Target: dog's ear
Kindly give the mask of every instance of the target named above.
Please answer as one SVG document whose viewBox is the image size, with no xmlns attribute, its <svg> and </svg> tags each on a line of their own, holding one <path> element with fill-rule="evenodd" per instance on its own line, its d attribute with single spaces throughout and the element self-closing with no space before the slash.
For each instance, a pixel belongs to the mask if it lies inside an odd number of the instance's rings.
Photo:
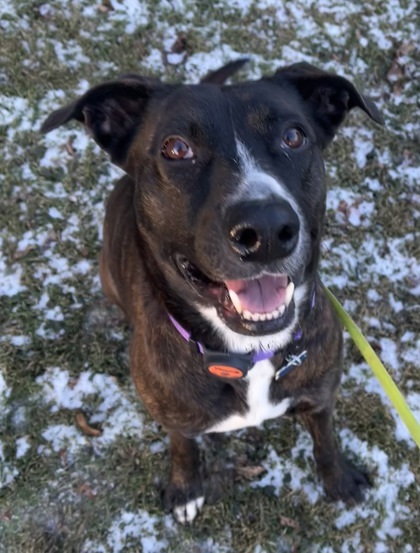
<svg viewBox="0 0 420 553">
<path fill-rule="evenodd" d="M 249 58 L 240 58 L 240 59 L 230 62 L 218 69 L 210 72 L 201 79 L 200 83 L 214 84 L 219 85 L 223 85 L 227 79 L 240 70 L 245 64 L 249 62 Z"/>
<path fill-rule="evenodd" d="M 153 93 L 160 87 L 164 86 L 158 81 L 150 80 L 132 75 L 127 75 L 115 81 L 107 82 L 92 88 L 74 102 L 51 113 L 42 125 L 41 132 L 46 133 L 74 119 L 84 124 L 98 145 L 108 153 L 115 164 L 123 166 L 127 156 L 130 144 L 137 128 L 141 121 L 148 101 Z"/>
<path fill-rule="evenodd" d="M 343 121 L 348 111 L 356 107 L 360 108 L 373 120 L 382 125 L 384 121 L 382 115 L 372 99 L 359 93 L 355 86 L 345 78 L 319 69 L 303 61 L 278 70 L 272 78 L 272 80 L 280 82 L 288 81 L 296 88 L 301 96 L 310 106 L 314 116 L 322 129 L 327 144 L 333 138 L 339 126 Z"/>
</svg>

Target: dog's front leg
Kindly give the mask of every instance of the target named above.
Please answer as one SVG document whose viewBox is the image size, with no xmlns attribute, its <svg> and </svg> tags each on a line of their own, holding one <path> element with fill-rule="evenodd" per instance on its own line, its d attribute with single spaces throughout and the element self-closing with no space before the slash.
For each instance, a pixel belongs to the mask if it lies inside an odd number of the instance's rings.
<svg viewBox="0 0 420 553">
<path fill-rule="evenodd" d="M 305 412 L 300 414 L 303 424 L 309 431 L 312 437 L 314 446 L 314 454 L 317 471 L 323 483 L 324 488 L 328 496 L 334 500 L 342 500 L 350 504 L 356 504 L 364 499 L 363 488 L 371 485 L 367 474 L 353 466 L 351 463 L 344 458 L 339 450 L 333 433 L 332 422 L 332 409 L 326 409 L 320 412 Z"/>
<path fill-rule="evenodd" d="M 198 447 L 194 439 L 186 438 L 180 434 L 175 432 L 170 432 L 170 448 L 171 462 L 170 481 L 164 493 L 164 504 L 167 511 L 173 511 L 175 517 L 179 522 L 184 523 L 191 522 L 196 516 L 201 509 L 204 503 L 204 499 Z"/>
</svg>

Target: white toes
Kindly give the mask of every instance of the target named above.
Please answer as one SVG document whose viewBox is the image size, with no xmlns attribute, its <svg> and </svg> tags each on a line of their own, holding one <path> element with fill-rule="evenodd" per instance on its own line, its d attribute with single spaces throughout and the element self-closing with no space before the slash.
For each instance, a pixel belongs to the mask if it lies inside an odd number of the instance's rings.
<svg viewBox="0 0 420 553">
<path fill-rule="evenodd" d="M 204 496 L 201 496 L 190 501 L 184 505 L 179 506 L 175 507 L 174 511 L 174 515 L 177 521 L 183 524 L 188 523 L 193 521 L 202 508 L 205 500 Z"/>
</svg>

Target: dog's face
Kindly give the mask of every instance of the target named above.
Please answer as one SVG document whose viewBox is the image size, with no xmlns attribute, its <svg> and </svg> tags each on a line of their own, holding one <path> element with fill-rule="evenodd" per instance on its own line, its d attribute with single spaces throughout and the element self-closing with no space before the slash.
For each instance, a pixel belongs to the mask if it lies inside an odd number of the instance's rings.
<svg viewBox="0 0 420 553">
<path fill-rule="evenodd" d="M 186 86 L 173 90 L 147 114 L 144 127 L 133 150 L 137 189 L 136 207 L 139 226 L 145 236 L 173 293 L 195 305 L 207 316 L 237 333 L 256 335 L 274 334 L 290 325 L 295 316 L 294 289 L 304 286 L 316 268 L 325 199 L 322 158 L 314 128 L 302 101 L 288 88 L 283 88 L 271 82 L 255 82 L 240 86 L 220 88 L 210 85 Z"/>
<path fill-rule="evenodd" d="M 379 123 L 382 119 L 373 103 L 359 94 L 351 83 L 342 78 L 322 72 L 306 64 L 299 64 L 278 71 L 273 77 L 231 86 L 204 84 L 186 86 L 168 85 L 131 76 L 91 89 L 81 99 L 51 115 L 42 128 L 47 131 L 73 118 L 85 123 L 98 144 L 110 154 L 113 161 L 124 168 L 136 181 L 135 210 L 139 231 L 149 250 L 155 278 L 162 283 L 172 301 L 185 302 L 199 312 L 235 344 L 235 336 L 267 337 L 270 343 L 293 326 L 301 303 L 307 294 L 318 263 L 320 237 L 325 208 L 325 194 L 322 152 L 351 108 L 358 106 Z M 241 342 L 243 346 L 255 347 L 253 338 Z"/>
</svg>

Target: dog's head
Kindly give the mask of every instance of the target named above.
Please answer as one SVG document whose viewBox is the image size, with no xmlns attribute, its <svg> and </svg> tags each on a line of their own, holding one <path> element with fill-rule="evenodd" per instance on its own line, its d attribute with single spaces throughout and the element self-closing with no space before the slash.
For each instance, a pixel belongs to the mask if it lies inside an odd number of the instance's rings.
<svg viewBox="0 0 420 553">
<path fill-rule="evenodd" d="M 228 86 L 221 85 L 222 72 L 197 85 L 171 85 L 131 75 L 94 87 L 73 103 L 52 113 L 41 129 L 46 132 L 73 119 L 83 122 L 96 142 L 135 180 L 135 208 L 138 228 L 153 258 L 154 277 L 164 283 L 172 303 L 188 303 L 222 333 L 228 346 L 234 349 L 253 349 L 257 341 L 266 346 L 281 347 L 295 324 L 298 311 L 307 297 L 317 269 L 320 240 L 325 208 L 325 193 L 322 151 L 332 139 L 349 110 L 358 106 L 379 124 L 383 119 L 373 102 L 360 94 L 348 80 L 301 63 L 278 70 L 273 76 Z"/>
</svg>

